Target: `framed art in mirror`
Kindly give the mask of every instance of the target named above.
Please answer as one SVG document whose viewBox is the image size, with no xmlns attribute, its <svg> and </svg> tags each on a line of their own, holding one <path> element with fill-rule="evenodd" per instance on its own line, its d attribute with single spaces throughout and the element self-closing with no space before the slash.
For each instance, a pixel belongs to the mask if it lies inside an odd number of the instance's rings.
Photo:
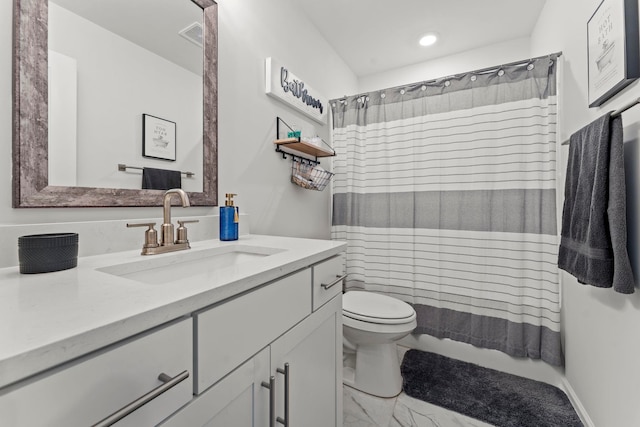
<svg viewBox="0 0 640 427">
<path fill-rule="evenodd" d="M 156 159 L 176 161 L 176 123 L 171 121 L 167 120 L 147 114 L 143 114 L 143 156 Z"/>
</svg>

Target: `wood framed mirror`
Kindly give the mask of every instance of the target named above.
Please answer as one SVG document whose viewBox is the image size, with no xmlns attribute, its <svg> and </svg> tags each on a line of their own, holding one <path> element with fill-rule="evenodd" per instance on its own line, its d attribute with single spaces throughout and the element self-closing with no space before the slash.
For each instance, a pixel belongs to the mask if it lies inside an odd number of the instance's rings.
<svg viewBox="0 0 640 427">
<path fill-rule="evenodd" d="M 13 208 L 46 207 L 103 207 L 158 206 L 162 204 L 162 190 L 128 189 L 49 185 L 48 158 L 48 134 L 49 130 L 48 101 L 48 0 L 14 0 L 13 83 Z M 202 192 L 188 192 L 192 206 L 217 206 L 217 103 L 218 95 L 217 70 L 218 54 L 217 50 L 218 24 L 217 4 L 212 0 L 182 0 L 196 3 L 203 11 L 203 130 L 202 137 L 203 147 Z"/>
</svg>

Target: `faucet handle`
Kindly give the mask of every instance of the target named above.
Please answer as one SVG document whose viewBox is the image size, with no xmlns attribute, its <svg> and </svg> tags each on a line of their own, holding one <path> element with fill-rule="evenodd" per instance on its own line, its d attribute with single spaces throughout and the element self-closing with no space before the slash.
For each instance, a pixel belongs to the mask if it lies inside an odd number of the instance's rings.
<svg viewBox="0 0 640 427">
<path fill-rule="evenodd" d="M 154 248 L 159 246 L 157 236 L 157 232 L 153 227 L 157 224 L 152 222 L 153 223 L 128 223 L 125 225 L 129 228 L 134 227 L 149 227 L 145 232 L 145 242 L 142 249 L 149 248 Z"/>
<path fill-rule="evenodd" d="M 191 223 L 196 223 L 200 221 L 198 220 L 178 220 L 179 227 L 177 229 L 177 238 L 175 243 L 177 244 L 182 243 L 188 243 L 187 233 L 187 229 L 184 225 L 184 224 Z"/>
</svg>

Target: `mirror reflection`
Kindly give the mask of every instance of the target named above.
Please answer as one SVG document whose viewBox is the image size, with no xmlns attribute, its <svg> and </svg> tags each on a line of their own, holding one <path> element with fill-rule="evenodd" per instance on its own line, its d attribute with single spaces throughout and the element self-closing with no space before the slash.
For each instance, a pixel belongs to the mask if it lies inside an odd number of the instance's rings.
<svg viewBox="0 0 640 427">
<path fill-rule="evenodd" d="M 202 9 L 191 1 L 127 0 L 50 0 L 49 5 L 49 184 L 54 186 L 141 189 L 142 172 L 136 168 L 118 172 L 118 163 L 131 166 L 194 172 L 194 177 L 182 176 L 182 188 L 191 192 L 203 192 L 203 92 Z M 162 120 L 151 122 L 149 115 Z M 143 114 L 148 118 L 143 129 Z"/>
</svg>

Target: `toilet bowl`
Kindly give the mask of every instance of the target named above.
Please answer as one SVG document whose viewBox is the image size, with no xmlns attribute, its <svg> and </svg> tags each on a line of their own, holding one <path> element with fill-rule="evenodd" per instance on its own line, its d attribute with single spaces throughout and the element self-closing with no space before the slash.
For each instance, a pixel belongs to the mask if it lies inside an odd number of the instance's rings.
<svg viewBox="0 0 640 427">
<path fill-rule="evenodd" d="M 402 391 L 402 380 L 397 351 L 396 342 L 410 333 L 416 326 L 416 313 L 410 305 L 392 297 L 365 291 L 348 291 L 343 296 L 343 333 L 344 339 L 343 352 L 343 381 L 345 385 L 375 396 L 384 397 L 395 397 Z"/>
</svg>

